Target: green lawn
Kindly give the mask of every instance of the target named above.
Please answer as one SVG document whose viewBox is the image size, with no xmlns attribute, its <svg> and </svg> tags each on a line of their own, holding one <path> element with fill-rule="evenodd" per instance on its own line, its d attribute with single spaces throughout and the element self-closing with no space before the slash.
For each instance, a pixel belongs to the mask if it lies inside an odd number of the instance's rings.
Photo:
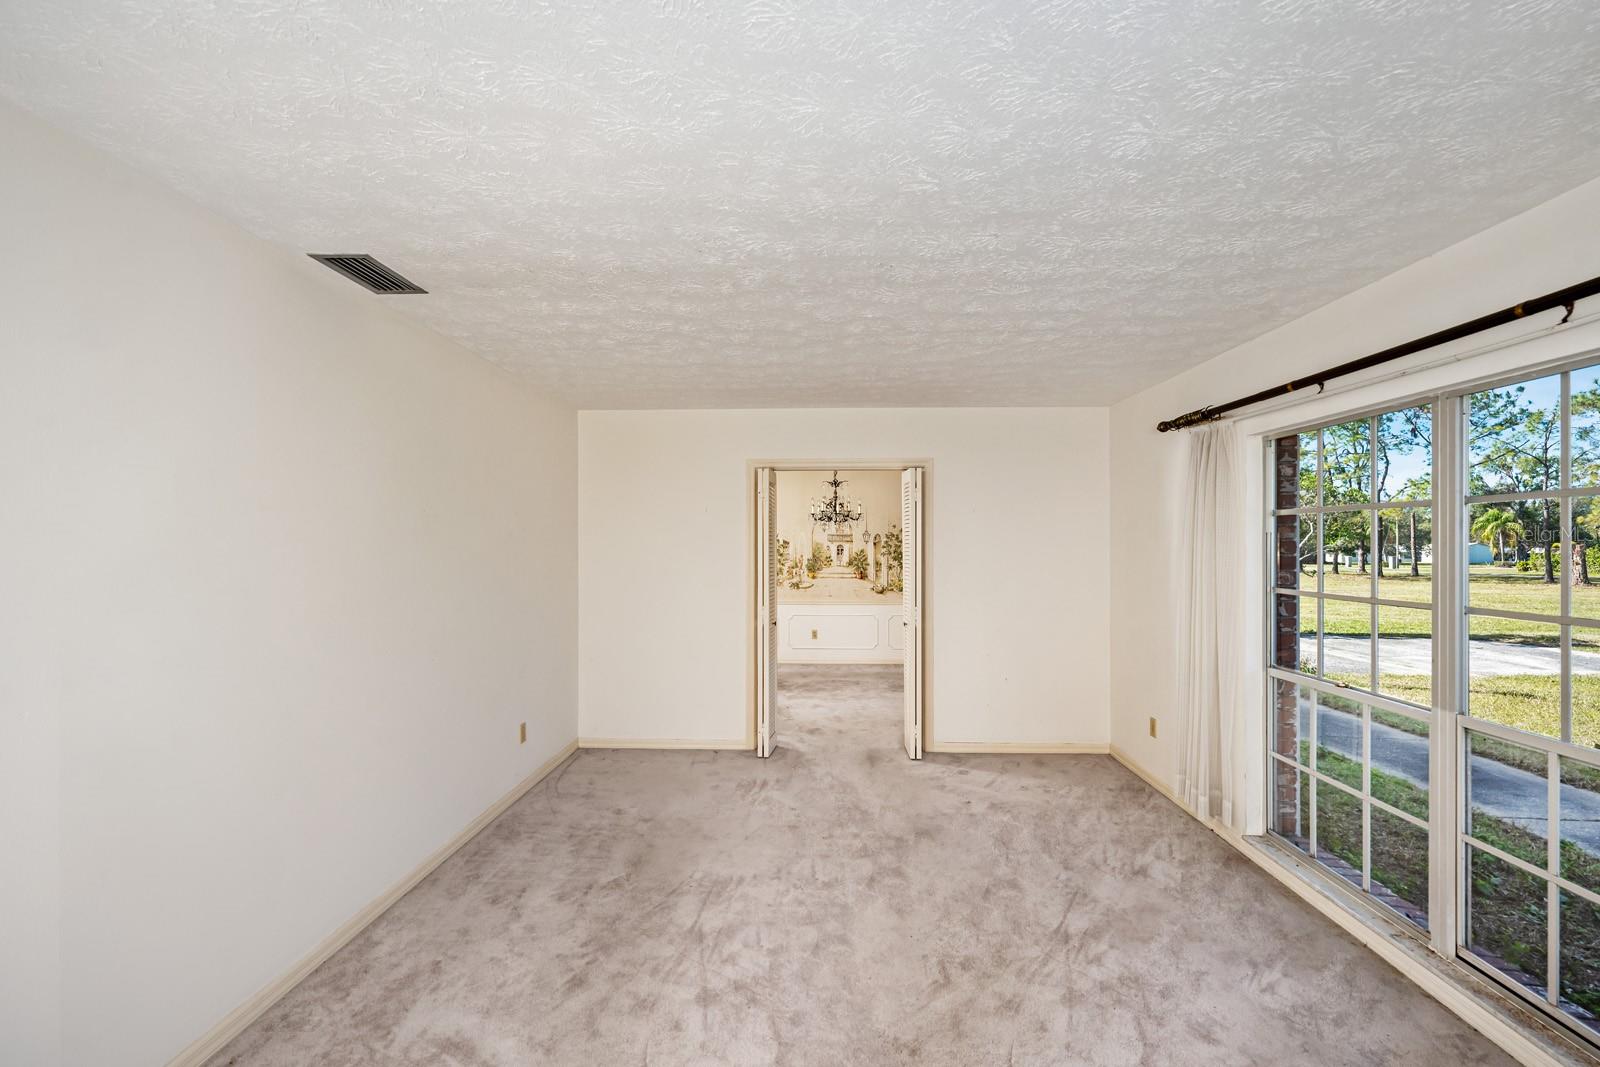
<svg viewBox="0 0 1600 1067">
<path fill-rule="evenodd" d="M 1543 776 L 1548 768 L 1546 757 L 1542 752 L 1482 734 L 1473 734 L 1473 743 L 1476 754 Z M 1600 768 L 1579 763 L 1572 760 L 1563 760 L 1561 778 L 1566 784 L 1600 793 Z M 1414 735 L 1426 737 L 1429 731 L 1426 725 L 1410 717 L 1374 708 L 1372 714 L 1374 723 L 1385 725 Z M 1407 811 L 1412 811 L 1395 801 L 1385 797 L 1388 802 Z M 1593 723 L 1585 723 L 1586 729 L 1593 731 Z M 1413 812 L 1420 817 L 1426 817 L 1426 812 Z"/>
<path fill-rule="evenodd" d="M 1541 982 L 1545 974 L 1546 926 L 1546 883 L 1485 854 L 1474 853 L 1472 869 L 1472 925 L 1475 942 Z M 1427 834 L 1418 828 L 1375 810 L 1371 865 L 1373 881 L 1423 909 L 1427 906 L 1428 864 Z M 1564 996 L 1589 1011 L 1600 1013 L 1600 909 L 1568 897 L 1561 916 Z M 1355 798 L 1330 786 L 1319 786 L 1317 810 L 1319 846 L 1359 870 L 1362 865 L 1361 805 Z M 1475 812 L 1474 836 L 1507 852 L 1543 866 L 1546 856 L 1544 839 L 1510 823 Z M 1407 780 L 1372 769 L 1372 795 L 1401 810 L 1426 817 L 1427 793 Z M 1561 845 L 1563 872 L 1581 885 L 1600 885 L 1600 859 L 1566 841 Z M 1326 749 L 1318 750 L 1319 769 L 1337 779 L 1360 774 L 1360 765 Z M 1304 791 L 1299 799 L 1301 826 L 1309 827 L 1310 799 Z"/>
<path fill-rule="evenodd" d="M 1546 944 L 1545 883 L 1485 854 L 1474 853 L 1471 872 L 1474 943 L 1543 983 Z M 1471 677 L 1469 699 L 1473 716 L 1545 736 L 1560 737 L 1560 679 L 1554 674 Z M 1401 898 L 1426 907 L 1428 863 L 1426 834 L 1390 816 L 1374 816 L 1371 863 L 1373 878 Z M 1590 1011 L 1600 1013 L 1600 908 L 1566 896 L 1562 911 L 1563 995 Z M 1560 585 L 1543 582 L 1543 574 L 1490 565 L 1469 568 L 1469 603 L 1475 607 L 1548 615 L 1559 613 Z M 1319 845 L 1359 869 L 1362 843 L 1361 806 L 1351 797 L 1325 785 L 1318 790 Z M 1474 615 L 1470 621 L 1470 637 L 1532 647 L 1559 648 L 1559 625 Z M 1547 853 L 1544 838 L 1503 820 L 1475 813 L 1474 832 L 1479 839 L 1543 867 Z M 1600 675 L 1573 676 L 1573 743 L 1600 748 Z M 1425 819 L 1428 794 L 1407 780 L 1372 769 L 1372 794 L 1392 806 Z M 1370 606 L 1327 599 L 1322 612 L 1327 635 L 1371 637 Z M 1474 734 L 1474 754 L 1539 774 L 1548 770 L 1544 753 Z M 1433 633 L 1430 611 L 1386 607 L 1379 610 L 1379 638 L 1429 637 Z M 1428 565 L 1413 579 L 1408 568 L 1379 577 L 1379 597 L 1427 605 L 1432 595 Z M 1424 706 L 1433 704 L 1428 676 L 1383 674 L 1378 692 Z M 1600 859 L 1568 842 L 1561 843 L 1563 872 L 1583 885 L 1600 885 Z M 1371 575 L 1347 569 L 1323 575 L 1326 592 L 1356 596 L 1372 595 Z M 1341 780 L 1359 782 L 1360 765 L 1324 748 L 1317 755 L 1322 772 Z M 1561 778 L 1570 785 L 1600 791 L 1600 769 L 1565 760 Z M 1572 590 L 1573 614 L 1600 619 L 1600 585 Z M 1373 721 L 1416 734 L 1427 734 L 1426 724 L 1374 708 Z M 1600 629 L 1573 628 L 1572 648 L 1600 652 Z M 1365 689 L 1367 677 L 1329 674 L 1329 679 Z M 1301 824 L 1308 826 L 1310 797 L 1301 796 Z M 1314 590 L 1314 575 L 1302 581 Z"/>
<path fill-rule="evenodd" d="M 1559 680 L 1556 676 L 1504 675 L 1475 677 L 1470 680 L 1469 701 L 1472 714 L 1478 718 L 1549 737 L 1560 737 Z M 1600 748 L 1600 675 L 1579 675 L 1573 677 L 1573 744 Z M 1426 676 L 1380 675 L 1378 691 L 1382 694 L 1426 707 L 1431 705 L 1430 678 Z M 1326 676 L 1331 680 L 1365 689 L 1366 677 L 1333 673 Z M 1398 727 L 1421 733 L 1420 723 L 1415 728 L 1401 716 L 1390 716 L 1406 724 Z"/>
<path fill-rule="evenodd" d="M 1469 695 L 1472 714 L 1490 721 L 1550 737 L 1560 737 L 1560 679 L 1553 673 L 1472 677 Z M 1475 607 L 1548 614 L 1559 611 L 1560 586 L 1546 583 L 1541 572 L 1522 572 L 1496 564 L 1469 567 L 1470 600 Z M 1559 648 L 1559 625 L 1475 615 L 1469 622 L 1471 638 L 1532 647 Z M 1600 748 L 1600 675 L 1573 676 L 1573 743 Z M 1370 637 L 1373 629 L 1369 605 L 1335 600 L 1323 601 L 1323 631 L 1330 636 Z M 1378 638 L 1431 637 L 1431 612 L 1420 605 L 1419 609 L 1379 608 Z M 1412 578 L 1407 567 L 1380 576 L 1380 597 L 1425 603 L 1431 593 L 1430 565 L 1422 565 L 1420 577 Z M 1378 692 L 1427 707 L 1433 703 L 1427 676 L 1381 675 Z M 1345 568 L 1340 574 L 1324 574 L 1324 591 L 1352 595 L 1371 595 L 1371 575 Z M 1600 586 L 1574 590 L 1574 610 L 1600 615 Z M 1582 651 L 1600 651 L 1600 629 L 1572 628 L 1572 648 Z M 1328 679 L 1366 689 L 1366 676 L 1328 673 Z M 1314 575 L 1302 580 L 1314 586 Z"/>
<path fill-rule="evenodd" d="M 1472 607 L 1540 614 L 1559 614 L 1560 586 L 1544 583 L 1542 573 L 1526 573 L 1491 565 L 1469 567 L 1469 599 Z M 1420 611 L 1397 608 L 1380 609 L 1380 636 L 1431 636 L 1431 612 L 1425 608 L 1431 599 L 1430 566 L 1422 566 L 1422 577 L 1412 578 L 1406 568 L 1381 576 L 1379 596 L 1385 599 L 1418 602 Z M 1559 645 L 1559 629 L 1555 625 L 1487 616 L 1474 616 L 1471 621 L 1471 636 L 1521 644 L 1554 647 Z M 1371 634 L 1370 606 L 1328 599 L 1324 606 L 1324 632 L 1335 635 L 1366 636 Z M 1329 573 L 1324 576 L 1324 592 L 1355 596 L 1371 596 L 1371 576 L 1347 570 L 1337 575 Z M 1600 586 L 1574 591 L 1574 611 L 1600 612 Z M 1574 628 L 1574 647 L 1600 650 L 1600 630 Z M 1305 588 L 1314 589 L 1314 578 L 1306 577 Z"/>
</svg>

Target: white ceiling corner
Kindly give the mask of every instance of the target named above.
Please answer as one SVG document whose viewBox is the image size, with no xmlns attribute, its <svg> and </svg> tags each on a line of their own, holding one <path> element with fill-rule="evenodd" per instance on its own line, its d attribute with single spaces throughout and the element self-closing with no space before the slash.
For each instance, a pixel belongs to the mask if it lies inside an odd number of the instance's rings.
<svg viewBox="0 0 1600 1067">
<path fill-rule="evenodd" d="M 1102 404 L 1121 398 L 1600 174 L 1600 22 L 1593 0 L 1001 0 L 747 0 L 730 3 L 411 3 L 266 0 L 231 4 L 11 0 L 0 8 L 0 94 L 157 175 L 268 239 L 302 251 L 372 252 L 432 292 L 393 304 L 491 360 L 586 407 Z"/>
</svg>

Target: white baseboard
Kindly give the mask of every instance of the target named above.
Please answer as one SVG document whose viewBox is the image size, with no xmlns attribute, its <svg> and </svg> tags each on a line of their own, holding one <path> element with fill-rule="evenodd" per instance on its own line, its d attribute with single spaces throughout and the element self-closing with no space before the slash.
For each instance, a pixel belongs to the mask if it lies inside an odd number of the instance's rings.
<svg viewBox="0 0 1600 1067">
<path fill-rule="evenodd" d="M 1109 754 L 1125 767 L 1143 780 L 1159 793 L 1182 809 L 1188 814 L 1198 819 L 1193 810 L 1183 803 L 1166 783 L 1162 782 L 1151 772 L 1136 761 L 1124 750 L 1113 744 L 1109 748 Z"/>
<path fill-rule="evenodd" d="M 1579 1047 L 1540 1022 L 1530 1025 L 1518 1022 L 1518 1018 L 1535 1019 L 1532 1013 L 1461 964 L 1444 959 L 1403 931 L 1386 929 L 1367 920 L 1318 887 L 1319 871 L 1307 861 L 1298 869 L 1269 852 L 1266 846 L 1256 843 L 1216 820 L 1202 820 L 1163 783 L 1115 745 L 1110 754 L 1162 795 L 1207 827 L 1321 914 L 1331 920 L 1474 1029 L 1526 1067 L 1576 1067 L 1597 1062 Z"/>
<path fill-rule="evenodd" d="M 959 754 L 1108 754 L 1109 746 L 1104 743 L 1062 742 L 956 742 L 930 742 L 925 745 L 924 751 L 930 753 Z"/>
<path fill-rule="evenodd" d="M 572 756 L 579 746 L 575 740 L 569 743 L 537 769 L 492 804 L 446 844 L 442 846 L 387 891 L 368 904 L 321 942 L 287 972 L 253 995 L 170 1061 L 168 1067 L 198 1067 L 244 1030 L 321 964 L 345 945 L 533 787 Z"/>
<path fill-rule="evenodd" d="M 580 738 L 576 746 L 581 749 L 631 749 L 654 750 L 753 750 L 753 744 L 745 739 L 712 739 L 708 740 L 667 738 L 663 739 L 639 738 Z"/>
</svg>

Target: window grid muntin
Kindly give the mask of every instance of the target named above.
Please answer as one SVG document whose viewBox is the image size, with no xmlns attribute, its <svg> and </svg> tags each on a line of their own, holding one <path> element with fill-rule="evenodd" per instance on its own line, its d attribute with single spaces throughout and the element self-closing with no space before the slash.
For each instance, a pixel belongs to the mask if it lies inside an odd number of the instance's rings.
<svg viewBox="0 0 1600 1067">
<path fill-rule="evenodd" d="M 1370 704 L 1379 710 L 1394 712 L 1408 717 L 1425 724 L 1432 724 L 1434 718 L 1430 710 L 1412 703 L 1342 685 L 1312 676 L 1274 666 L 1268 668 L 1268 674 L 1275 680 L 1295 683 L 1332 695 Z M 1595 752 L 1590 756 L 1600 756 L 1600 752 Z"/>
<path fill-rule="evenodd" d="M 1364 775 L 1363 791 L 1323 772 L 1293 761 L 1279 753 L 1270 753 L 1271 757 L 1285 766 L 1307 774 L 1342 791 L 1361 802 L 1370 804 L 1374 807 L 1424 830 L 1429 828 L 1428 822 L 1410 813 L 1391 805 L 1370 793 L 1370 774 Z M 1370 761 L 1366 761 L 1366 770 L 1370 771 Z"/>
<path fill-rule="evenodd" d="M 1432 505 L 1433 497 L 1389 500 L 1377 503 L 1365 503 L 1359 502 L 1331 505 L 1309 506 L 1278 509 L 1273 509 L 1273 514 L 1278 516 L 1297 515 L 1318 515 L 1334 513 L 1347 513 L 1395 510 L 1410 507 L 1427 507 Z M 1600 487 L 1595 487 L 1575 495 L 1600 495 Z M 1535 493 L 1530 495 L 1541 498 L 1553 495 L 1553 493 Z"/>
<path fill-rule="evenodd" d="M 1563 557 L 1558 586 L 1559 611 L 1555 613 L 1520 612 L 1474 607 L 1469 598 L 1465 609 L 1469 619 L 1474 616 L 1510 619 L 1558 626 L 1558 673 L 1560 737 L 1553 740 L 1572 742 L 1572 703 L 1571 628 L 1592 628 L 1592 620 L 1572 615 L 1571 547 L 1575 500 L 1593 498 L 1600 494 L 1600 486 L 1573 487 L 1571 473 L 1571 374 L 1577 367 L 1559 371 L 1558 406 L 1559 433 L 1556 487 L 1508 493 L 1464 494 L 1462 507 L 1469 515 L 1473 505 L 1551 500 L 1557 503 L 1556 530 L 1544 550 L 1549 555 L 1558 543 Z M 1472 397 L 1557 375 L 1546 372 L 1464 392 L 1463 417 L 1469 419 Z M 1463 713 L 1475 722 L 1486 722 L 1473 714 L 1470 692 Z M 1464 443 L 1462 459 L 1470 464 L 1470 446 Z M 1545 738 L 1529 731 L 1519 731 L 1530 737 Z"/>
<path fill-rule="evenodd" d="M 1379 499 L 1379 420 L 1388 413 L 1428 405 L 1429 480 L 1432 485 L 1434 409 L 1430 400 L 1328 425 L 1366 424 L 1364 485 L 1354 489 L 1367 500 L 1328 504 L 1327 426 L 1316 428 L 1316 487 L 1313 506 L 1276 508 L 1279 487 L 1275 483 L 1268 511 L 1276 555 L 1279 521 L 1295 522 L 1296 587 L 1290 589 L 1269 581 L 1273 618 L 1281 596 L 1291 599 L 1297 613 L 1297 649 L 1304 645 L 1305 627 L 1302 608 L 1307 601 L 1315 605 L 1316 674 L 1308 674 L 1276 665 L 1276 654 L 1269 659 L 1274 702 L 1278 681 L 1295 687 L 1296 760 L 1272 750 L 1272 756 L 1308 794 L 1296 801 L 1297 809 L 1307 812 L 1302 826 L 1309 858 L 1325 865 L 1321 855 L 1338 856 L 1326 847 L 1319 813 L 1325 788 L 1333 788 L 1360 804 L 1360 888 L 1377 904 L 1389 905 L 1372 891 L 1373 838 L 1372 811 L 1376 809 L 1431 837 L 1430 823 L 1372 796 L 1374 707 L 1426 724 L 1430 754 L 1436 719 L 1430 708 L 1380 694 L 1379 609 L 1384 606 L 1433 614 L 1433 571 L 1430 563 L 1427 599 L 1402 601 L 1380 596 L 1380 524 L 1382 513 L 1414 507 L 1434 509 L 1434 496 Z M 1367 616 L 1366 687 L 1327 678 L 1327 609 L 1330 602 L 1365 606 Z M 1321 762 L 1321 693 L 1354 702 L 1359 709 L 1359 789 L 1327 773 Z M 1328 518 L 1342 515 L 1363 516 L 1362 541 L 1354 555 L 1368 562 L 1364 594 L 1328 590 Z M 1301 523 L 1314 522 L 1315 563 L 1314 581 L 1304 586 L 1299 572 Z M 1300 696 L 1310 697 L 1305 736 L 1300 738 Z M 1429 915 L 1429 899 L 1406 902 L 1423 915 Z M 1432 843 L 1424 860 L 1430 886 L 1433 878 Z M 1274 832 L 1279 832 L 1279 806 L 1271 805 Z M 1297 451 L 1312 432 L 1293 434 Z M 1298 763 L 1299 745 L 1306 742 L 1307 763 Z M 1296 479 L 1305 468 L 1303 456 L 1296 456 Z M 1271 567 L 1274 577 L 1282 574 L 1275 554 Z M 1420 786 L 1432 812 L 1429 785 Z M 1412 924 L 1413 917 L 1389 909 Z M 1305 660 L 1296 652 L 1296 668 Z M 1273 445 L 1289 435 L 1275 435 Z M 1429 755 L 1429 778 L 1435 773 Z M 1274 460 L 1273 479 L 1280 477 Z M 1351 453 L 1362 456 L 1359 445 Z"/>
<path fill-rule="evenodd" d="M 1562 948 L 1560 934 L 1562 906 L 1560 894 L 1564 891 L 1600 907 L 1600 894 L 1561 874 L 1559 806 L 1560 780 L 1559 756 L 1553 751 L 1547 754 L 1548 763 L 1546 772 L 1547 804 L 1546 859 L 1543 868 L 1462 830 L 1458 834 L 1464 875 L 1469 861 L 1469 849 L 1475 849 L 1544 882 L 1546 935 L 1545 973 L 1537 976 L 1546 991 L 1542 1003 L 1562 1017 L 1570 1016 L 1560 997 Z M 1489 971 L 1504 984 L 1537 1003 L 1541 1002 L 1528 988 L 1470 949 L 1471 896 L 1469 878 L 1464 877 L 1468 892 L 1464 892 L 1460 953 Z M 1468 795 L 1461 805 L 1463 814 L 1470 809 L 1471 799 Z M 1580 1025 L 1579 1032 L 1593 1040 L 1600 1036 L 1587 1033 Z M 1463 724 L 1461 733 L 1477 732 Z M 1463 751 L 1470 753 L 1470 747 L 1463 742 Z"/>
<path fill-rule="evenodd" d="M 1469 637 L 1472 617 L 1500 618 L 1558 627 L 1559 739 L 1474 716 L 1470 683 L 1463 693 L 1464 707 L 1459 710 L 1455 746 L 1462 764 L 1464 788 L 1457 802 L 1457 850 L 1458 954 L 1473 961 L 1504 985 L 1568 1023 L 1591 1042 L 1600 1042 L 1600 1036 L 1566 1011 L 1560 998 L 1562 890 L 1595 904 L 1597 895 L 1561 875 L 1561 756 L 1567 756 L 1585 765 L 1600 766 L 1600 750 L 1585 749 L 1572 743 L 1572 628 L 1587 628 L 1588 617 L 1572 615 L 1571 544 L 1577 502 L 1596 498 L 1600 486 L 1574 487 L 1572 477 L 1571 368 L 1559 371 L 1558 406 L 1559 431 L 1556 488 L 1474 494 L 1463 491 L 1460 508 L 1469 531 L 1472 506 L 1552 500 L 1556 505 L 1556 525 L 1544 548 L 1547 555 L 1560 546 L 1562 567 L 1558 580 L 1558 611 L 1554 613 L 1513 611 L 1472 606 L 1470 593 L 1463 606 L 1467 620 L 1463 637 Z M 1546 754 L 1546 853 L 1544 870 L 1485 842 L 1468 831 L 1470 763 L 1473 758 L 1468 733 L 1496 737 Z M 1544 882 L 1546 935 L 1545 974 L 1534 976 L 1545 986 L 1542 998 L 1469 948 L 1473 895 L 1468 866 L 1473 848 Z M 1461 392 L 1464 430 L 1460 460 L 1466 470 L 1471 464 L 1470 411 L 1473 395 L 1554 376 L 1547 372 Z M 1470 663 L 1470 640 L 1461 653 L 1464 665 Z"/>
<path fill-rule="evenodd" d="M 1360 705 L 1361 711 L 1362 754 L 1361 769 L 1361 796 L 1362 840 L 1361 851 L 1362 863 L 1361 874 L 1363 891 L 1370 895 L 1372 891 L 1372 812 L 1375 801 L 1371 788 L 1372 712 L 1370 706 L 1364 703 Z M 1376 456 L 1374 466 L 1376 470 Z"/>
<path fill-rule="evenodd" d="M 1429 595 L 1426 601 L 1400 601 L 1380 596 L 1379 522 L 1380 512 L 1425 506 L 1434 515 L 1434 492 L 1427 497 L 1381 500 L 1378 483 L 1379 427 L 1383 416 L 1425 407 L 1428 411 L 1429 485 L 1433 485 L 1436 398 L 1419 398 L 1403 405 L 1301 431 L 1274 435 L 1271 444 L 1294 437 L 1298 449 L 1302 438 L 1314 433 L 1317 444 L 1315 506 L 1277 508 L 1275 492 L 1268 510 L 1271 523 L 1286 517 L 1314 516 L 1316 549 L 1315 588 L 1289 590 L 1272 584 L 1272 596 L 1316 597 L 1317 605 L 1315 636 L 1316 657 L 1315 672 L 1300 676 L 1327 679 L 1326 614 L 1325 600 L 1368 605 L 1367 686 L 1332 683 L 1364 697 L 1378 697 L 1380 681 L 1379 607 L 1392 607 L 1431 612 L 1433 605 L 1433 575 L 1430 568 Z M 1367 513 L 1364 552 L 1368 567 L 1366 595 L 1327 592 L 1326 516 Z M 1366 423 L 1365 500 L 1327 505 L 1327 428 L 1352 425 L 1358 422 Z M 1297 460 L 1297 475 L 1303 468 Z"/>
<path fill-rule="evenodd" d="M 1512 610 L 1468 607 L 1467 614 L 1477 617 L 1500 618 L 1537 623 L 1565 625 L 1580 628 L 1600 628 L 1600 620 L 1592 617 L 1565 615 L 1553 615 L 1514 611 Z"/>
<path fill-rule="evenodd" d="M 1278 595 L 1300 595 L 1308 598 L 1316 596 L 1327 600 L 1422 610 L 1426 610 L 1432 607 L 1432 602 L 1396 600 L 1392 598 L 1373 597 L 1324 592 L 1319 594 L 1309 590 L 1294 590 L 1286 588 L 1275 588 L 1271 591 Z M 1528 621 L 1546 621 L 1546 617 L 1541 616 L 1536 620 Z M 1585 625 L 1581 622 L 1577 625 Z"/>
<path fill-rule="evenodd" d="M 1463 832 L 1459 835 L 1462 842 L 1488 854 L 1535 877 L 1552 882 L 1559 888 L 1570 892 L 1592 903 L 1600 904 L 1600 895 L 1560 875 L 1552 875 L 1547 871 L 1515 855 Z"/>
</svg>

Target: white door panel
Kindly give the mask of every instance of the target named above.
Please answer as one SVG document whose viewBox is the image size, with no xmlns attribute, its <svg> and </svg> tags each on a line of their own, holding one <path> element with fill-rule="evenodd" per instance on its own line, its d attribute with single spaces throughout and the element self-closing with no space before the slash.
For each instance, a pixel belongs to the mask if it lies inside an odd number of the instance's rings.
<svg viewBox="0 0 1600 1067">
<path fill-rule="evenodd" d="M 923 537 L 922 471 L 919 467 L 902 471 L 902 551 L 904 666 L 904 743 L 909 759 L 921 759 L 923 754 L 923 699 L 922 676 L 923 644 Z"/>
<path fill-rule="evenodd" d="M 773 468 L 757 468 L 757 525 L 756 564 L 757 609 L 755 614 L 756 676 L 756 755 L 765 758 L 772 754 L 776 740 L 775 717 L 777 692 L 778 624 L 776 600 L 777 565 L 776 528 L 776 474 Z"/>
</svg>

